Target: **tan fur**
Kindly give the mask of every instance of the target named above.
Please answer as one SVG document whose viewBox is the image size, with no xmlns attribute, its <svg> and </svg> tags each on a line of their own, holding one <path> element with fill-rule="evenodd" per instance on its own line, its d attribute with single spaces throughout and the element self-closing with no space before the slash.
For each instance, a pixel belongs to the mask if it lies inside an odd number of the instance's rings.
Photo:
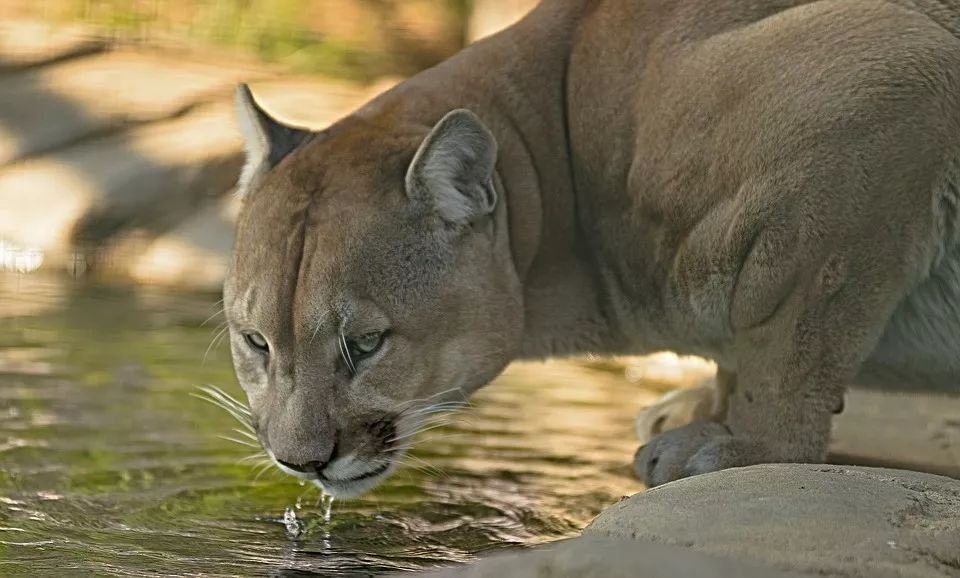
<svg viewBox="0 0 960 578">
<path fill-rule="evenodd" d="M 522 22 L 401 84 L 275 161 L 255 166 L 238 232 L 235 261 L 225 292 L 237 370 L 261 426 L 261 439 L 291 460 L 331 460 L 333 471 L 364 468 L 335 462 L 352 451 L 371 464 L 397 455 L 371 450 L 371 425 L 399 407 L 430 403 L 452 387 L 464 396 L 484 384 L 512 359 L 581 353 L 640 353 L 667 349 L 714 358 L 733 383 L 722 423 L 698 422 L 658 436 L 638 452 L 636 469 L 651 485 L 702 472 L 766 461 L 818 461 L 824 457 L 832 413 L 856 376 L 960 388 L 960 172 L 960 5 L 952 1 L 797 0 L 548 0 Z M 342 321 L 392 330 L 385 351 L 353 379 L 337 360 L 334 327 Z M 409 163 L 438 133 L 461 162 L 423 174 L 443 175 L 449 185 L 410 189 Z M 256 328 L 271 340 L 270 362 L 252 362 L 239 331 Z M 437 123 L 454 109 L 468 109 L 477 116 L 459 116 L 466 131 L 450 131 Z M 495 149 L 495 172 L 468 170 Z M 383 476 L 361 484 L 342 484 L 335 492 L 361 492 Z"/>
</svg>

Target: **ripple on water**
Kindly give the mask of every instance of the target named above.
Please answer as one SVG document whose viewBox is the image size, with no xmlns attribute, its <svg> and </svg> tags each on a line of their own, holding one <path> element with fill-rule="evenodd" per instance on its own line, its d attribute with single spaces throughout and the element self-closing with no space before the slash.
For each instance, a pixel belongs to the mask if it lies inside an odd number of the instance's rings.
<svg viewBox="0 0 960 578">
<path fill-rule="evenodd" d="M 200 384 L 216 384 L 238 396 L 226 346 L 214 346 L 201 362 L 214 330 L 200 324 L 214 312 L 214 299 L 154 291 L 145 294 L 24 277 L 13 283 L 0 283 L 0 545 L 0 574 L 173 575 L 339 575 L 421 569 L 451 562 L 465 562 L 491 549 L 533 544 L 574 534 L 604 506 L 642 487 L 629 474 L 633 413 L 657 395 L 612 373 L 557 363 L 515 367 L 478 395 L 473 408 L 446 427 L 424 434 L 414 454 L 430 468 L 403 468 L 369 497 L 327 504 L 318 490 L 271 471 L 254 481 L 253 469 L 240 461 L 253 450 L 217 438 L 235 426 L 226 412 L 188 396 Z"/>
</svg>

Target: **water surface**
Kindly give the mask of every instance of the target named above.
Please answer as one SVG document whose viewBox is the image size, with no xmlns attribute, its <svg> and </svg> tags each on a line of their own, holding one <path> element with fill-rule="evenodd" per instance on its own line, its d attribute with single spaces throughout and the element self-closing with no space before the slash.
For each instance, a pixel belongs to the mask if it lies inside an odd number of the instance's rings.
<svg viewBox="0 0 960 578">
<path fill-rule="evenodd" d="M 369 497 L 335 503 L 329 523 L 323 519 L 318 490 L 271 470 L 256 478 L 256 470 L 240 460 L 253 451 L 220 438 L 235 425 L 225 412 L 188 394 L 209 383 L 239 396 L 225 342 L 209 346 L 220 318 L 204 323 L 216 310 L 216 296 L 186 295 L 152 289 L 109 288 L 30 276 L 0 276 L 0 576 L 120 575 L 297 576 L 372 575 L 466 561 L 493 550 L 572 536 L 606 505 L 643 488 L 630 474 L 633 413 L 656 397 L 657 391 L 628 382 L 617 372 L 560 363 L 516 365 L 474 398 L 474 407 L 443 428 L 424 433 L 414 452 L 414 467 L 405 467 Z"/>
</svg>

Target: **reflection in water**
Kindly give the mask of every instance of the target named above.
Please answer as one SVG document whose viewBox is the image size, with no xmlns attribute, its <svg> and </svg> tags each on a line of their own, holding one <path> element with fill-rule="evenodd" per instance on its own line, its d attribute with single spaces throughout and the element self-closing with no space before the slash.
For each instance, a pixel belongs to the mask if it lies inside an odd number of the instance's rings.
<svg viewBox="0 0 960 578">
<path fill-rule="evenodd" d="M 42 250 L 35 248 L 23 248 L 11 243 L 0 240 L 0 272 L 5 272 L 28 273 L 35 271 L 42 265 L 44 256 Z"/>
<path fill-rule="evenodd" d="M 271 469 L 256 481 L 243 447 L 222 439 L 236 424 L 223 410 L 188 395 L 202 384 L 215 384 L 238 396 L 226 346 L 214 347 L 201 363 L 213 330 L 200 324 L 215 310 L 214 299 L 148 290 L 132 292 L 17 276 L 0 279 L 0 574 L 136 574 L 148 571 L 172 575 L 303 574 L 331 575 L 417 569 L 471 559 L 494 548 L 532 544 L 574 534 L 602 508 L 642 487 L 630 475 L 633 414 L 659 393 L 625 381 L 619 372 L 560 363 L 515 365 L 474 399 L 474 408 L 452 418 L 450 425 L 425 433 L 414 452 L 414 461 L 367 498 L 339 501 L 328 518 L 319 492 Z"/>
</svg>

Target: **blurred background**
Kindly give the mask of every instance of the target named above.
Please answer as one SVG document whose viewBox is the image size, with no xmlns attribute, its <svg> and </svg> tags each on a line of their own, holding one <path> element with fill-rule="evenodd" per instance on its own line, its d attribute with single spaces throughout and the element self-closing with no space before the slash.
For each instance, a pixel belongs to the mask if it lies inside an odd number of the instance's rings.
<svg viewBox="0 0 960 578">
<path fill-rule="evenodd" d="M 0 268 L 26 272 L 39 268 L 195 289 L 217 290 L 223 275 L 236 207 L 229 195 L 241 162 L 241 143 L 232 117 L 231 96 L 238 81 L 249 81 L 266 106 L 283 120 L 321 128 L 398 80 L 441 61 L 469 43 L 514 21 L 535 3 L 531 0 L 39 0 L 5 0 L 0 6 L 0 205 Z"/>
<path fill-rule="evenodd" d="M 214 385 L 240 398 L 224 342 L 219 292 L 231 246 L 237 200 L 230 194 L 241 164 L 241 140 L 233 118 L 232 93 L 239 80 L 249 82 L 266 108 L 285 121 L 320 129 L 386 88 L 514 21 L 536 3 L 531 0 L 3 0 L 0 4 L 0 575 L 368 575 L 468 560 L 497 548 L 528 545 L 574 535 L 605 506 L 643 487 L 632 475 L 634 416 L 666 392 L 693 392 L 716 371 L 709 361 L 666 353 L 640 358 L 586 359 L 516 364 L 475 398 L 474 406 L 426 434 L 403 469 L 369 497 L 335 504 L 330 520 L 324 517 L 318 491 L 260 466 L 256 453 L 223 410 L 194 396 L 200 386 Z M 853 390 L 835 429 L 835 460 L 905 467 L 960 476 L 960 400 L 940 395 Z M 648 410 L 646 428 L 674 426 Z M 703 397 L 692 396 L 685 409 L 688 416 Z"/>
</svg>

